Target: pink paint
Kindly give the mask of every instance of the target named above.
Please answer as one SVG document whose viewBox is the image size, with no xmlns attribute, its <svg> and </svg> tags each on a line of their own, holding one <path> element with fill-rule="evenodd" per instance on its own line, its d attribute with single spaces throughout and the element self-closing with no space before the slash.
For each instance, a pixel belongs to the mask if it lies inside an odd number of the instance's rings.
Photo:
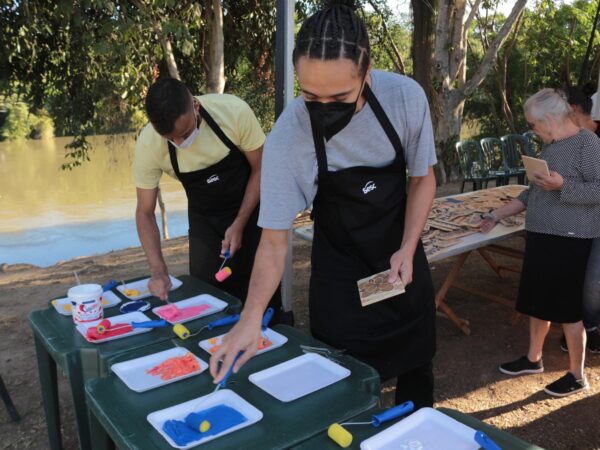
<svg viewBox="0 0 600 450">
<path fill-rule="evenodd" d="M 185 320 L 191 317 L 197 316 L 209 309 L 211 305 L 205 304 L 187 307 L 178 307 L 174 304 L 170 304 L 160 308 L 156 310 L 156 314 L 160 317 L 170 322 L 177 321 Z"/>
<path fill-rule="evenodd" d="M 226 279 L 232 274 L 232 270 L 228 267 L 224 267 L 224 268 L 218 271 L 215 275 L 216 280 L 220 282 L 222 282 Z"/>
</svg>

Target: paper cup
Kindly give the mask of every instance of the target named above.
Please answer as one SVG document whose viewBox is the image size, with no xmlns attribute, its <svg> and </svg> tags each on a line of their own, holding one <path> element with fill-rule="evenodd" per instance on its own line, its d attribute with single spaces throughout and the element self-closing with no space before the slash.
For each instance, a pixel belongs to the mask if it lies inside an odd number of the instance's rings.
<svg viewBox="0 0 600 450">
<path fill-rule="evenodd" d="M 101 299 L 103 291 L 101 286 L 96 284 L 84 284 L 75 286 L 69 289 L 68 293 L 68 297 L 72 305 L 72 313 L 73 321 L 78 324 L 95 321 L 103 318 L 103 309 Z"/>
</svg>

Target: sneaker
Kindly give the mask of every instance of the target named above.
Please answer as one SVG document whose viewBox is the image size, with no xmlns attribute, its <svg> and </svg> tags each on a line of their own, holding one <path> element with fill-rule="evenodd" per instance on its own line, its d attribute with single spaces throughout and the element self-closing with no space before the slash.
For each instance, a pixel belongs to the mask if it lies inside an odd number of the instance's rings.
<svg viewBox="0 0 600 450">
<path fill-rule="evenodd" d="M 593 353 L 600 353 L 600 335 L 597 329 L 592 330 L 594 331 L 587 331 L 587 342 L 586 346 L 587 350 Z M 568 352 L 568 347 L 566 341 L 565 335 L 563 334 L 560 340 L 560 347 L 563 352 Z"/>
<path fill-rule="evenodd" d="M 587 332 L 587 342 L 586 346 L 588 351 L 592 353 L 600 353 L 600 335 L 598 331 L 598 329 L 595 329 L 592 331 Z"/>
<path fill-rule="evenodd" d="M 542 359 L 536 362 L 531 362 L 526 355 L 516 360 L 511 362 L 505 363 L 499 366 L 499 369 L 502 373 L 515 376 L 515 375 L 528 374 L 542 373 L 544 371 Z"/>
<path fill-rule="evenodd" d="M 565 335 L 563 334 L 560 340 L 560 347 L 562 351 L 567 352 L 568 352 L 568 348 Z"/>
<path fill-rule="evenodd" d="M 548 394 L 558 397 L 564 397 L 588 389 L 589 387 L 588 383 L 585 377 L 581 379 L 576 379 L 573 373 L 567 372 L 567 374 L 545 387 L 544 391 Z"/>
</svg>

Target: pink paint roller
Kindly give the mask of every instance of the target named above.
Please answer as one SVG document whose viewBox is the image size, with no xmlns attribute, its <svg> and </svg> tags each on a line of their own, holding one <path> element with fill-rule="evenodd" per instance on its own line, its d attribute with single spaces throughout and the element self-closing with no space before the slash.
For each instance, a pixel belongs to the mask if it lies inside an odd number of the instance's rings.
<svg viewBox="0 0 600 450">
<path fill-rule="evenodd" d="M 231 268 L 225 266 L 226 261 L 231 258 L 231 254 L 229 250 L 227 250 L 223 255 L 224 259 L 218 271 L 215 275 L 216 280 L 220 282 L 222 282 L 230 276 L 231 276 L 232 272 Z"/>
</svg>

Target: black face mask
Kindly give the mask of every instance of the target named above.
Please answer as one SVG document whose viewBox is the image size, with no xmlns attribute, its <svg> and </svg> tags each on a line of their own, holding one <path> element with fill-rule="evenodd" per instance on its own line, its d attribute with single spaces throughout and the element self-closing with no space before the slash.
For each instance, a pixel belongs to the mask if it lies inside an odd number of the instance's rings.
<svg viewBox="0 0 600 450">
<path fill-rule="evenodd" d="M 325 139 L 327 141 L 347 126 L 351 120 L 356 110 L 358 101 L 362 93 L 366 76 L 366 72 L 362 84 L 361 89 L 357 98 L 354 102 L 350 103 L 342 102 L 332 102 L 326 103 L 315 101 L 305 102 L 310 117 L 313 122 L 320 125 Z"/>
</svg>

